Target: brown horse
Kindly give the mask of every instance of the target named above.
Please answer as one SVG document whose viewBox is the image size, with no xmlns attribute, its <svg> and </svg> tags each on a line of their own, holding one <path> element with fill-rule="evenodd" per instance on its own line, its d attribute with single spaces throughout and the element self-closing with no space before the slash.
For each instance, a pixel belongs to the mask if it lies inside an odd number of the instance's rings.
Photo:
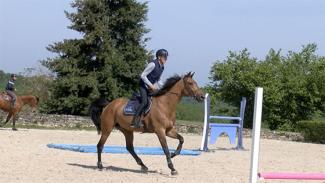
<svg viewBox="0 0 325 183">
<path fill-rule="evenodd" d="M 175 127 L 176 119 L 176 107 L 183 96 L 194 97 L 197 101 L 202 102 L 204 99 L 204 94 L 192 78 L 194 74 L 189 73 L 182 77 L 178 76 L 174 76 L 168 79 L 160 90 L 152 94 L 153 98 L 151 108 L 148 114 L 143 117 L 144 127 L 139 129 L 130 127 L 132 118 L 134 116 L 128 116 L 124 115 L 123 110 L 128 101 L 128 99 L 120 98 L 114 100 L 108 104 L 104 101 L 100 100 L 95 101 L 91 104 L 90 109 L 92 119 L 97 128 L 99 135 L 101 131 L 101 137 L 97 146 L 98 160 L 97 165 L 99 169 L 103 168 L 101 157 L 102 150 L 107 139 L 114 127 L 120 130 L 124 134 L 126 141 L 126 148 L 140 166 L 143 171 L 147 171 L 148 169 L 134 151 L 133 140 L 133 132 L 136 131 L 141 132 L 156 133 L 160 142 L 167 159 L 167 163 L 172 175 L 176 175 L 177 173 L 170 158 L 180 154 L 184 140 L 182 136 L 178 134 Z M 179 140 L 179 145 L 174 153 L 170 154 L 166 140 L 166 136 Z"/>
<path fill-rule="evenodd" d="M 11 108 L 11 104 L 9 103 L 12 102 L 5 99 L 6 98 L 5 93 L 1 93 L 0 96 L 0 109 L 1 109 L 6 112 L 8 112 L 8 115 L 6 121 L 2 124 L 0 126 L 1 127 L 7 124 L 11 118 L 13 119 L 13 123 L 12 130 L 16 131 L 17 130 L 15 126 L 16 118 L 18 114 L 21 110 L 23 106 L 27 104 L 31 106 L 29 107 L 32 107 L 32 112 L 36 112 L 36 108 L 39 102 L 39 98 L 35 96 L 31 95 L 21 96 L 17 96 L 17 100 L 16 100 L 14 108 Z"/>
</svg>

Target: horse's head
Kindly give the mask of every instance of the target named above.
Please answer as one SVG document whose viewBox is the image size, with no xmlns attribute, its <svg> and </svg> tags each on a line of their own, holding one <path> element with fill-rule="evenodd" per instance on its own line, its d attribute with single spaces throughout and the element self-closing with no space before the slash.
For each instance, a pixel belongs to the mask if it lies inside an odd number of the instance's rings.
<svg viewBox="0 0 325 183">
<path fill-rule="evenodd" d="M 193 73 L 189 72 L 183 78 L 184 85 L 183 94 L 186 96 L 192 97 L 196 99 L 199 102 L 201 102 L 205 99 L 203 91 L 198 87 L 197 82 L 193 79 L 194 71 Z"/>
</svg>

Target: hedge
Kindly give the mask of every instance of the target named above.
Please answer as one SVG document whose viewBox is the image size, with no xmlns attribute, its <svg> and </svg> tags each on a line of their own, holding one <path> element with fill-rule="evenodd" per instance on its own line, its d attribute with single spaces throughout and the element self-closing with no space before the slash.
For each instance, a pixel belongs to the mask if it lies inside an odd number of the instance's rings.
<svg viewBox="0 0 325 183">
<path fill-rule="evenodd" d="M 298 130 L 302 133 L 306 142 L 311 142 L 325 144 L 325 119 L 318 119 L 320 120 L 302 121 L 298 122 L 297 127 L 298 125 Z"/>
</svg>

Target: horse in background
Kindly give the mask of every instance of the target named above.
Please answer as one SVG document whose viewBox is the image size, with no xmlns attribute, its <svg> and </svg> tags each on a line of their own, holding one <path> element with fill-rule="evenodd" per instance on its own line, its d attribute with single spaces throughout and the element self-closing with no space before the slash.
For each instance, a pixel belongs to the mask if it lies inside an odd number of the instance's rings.
<svg viewBox="0 0 325 183">
<path fill-rule="evenodd" d="M 17 129 L 15 126 L 17 116 L 23 107 L 24 105 L 28 105 L 32 108 L 32 112 L 35 112 L 39 102 L 39 98 L 35 96 L 31 95 L 17 96 L 16 103 L 15 101 L 15 105 L 12 109 L 11 104 L 11 98 L 4 92 L 0 94 L 0 109 L 8 113 L 6 120 L 3 124 L 0 124 L 0 128 L 1 127 L 7 124 L 10 121 L 11 117 L 13 121 L 12 130 L 16 131 Z"/>
</svg>

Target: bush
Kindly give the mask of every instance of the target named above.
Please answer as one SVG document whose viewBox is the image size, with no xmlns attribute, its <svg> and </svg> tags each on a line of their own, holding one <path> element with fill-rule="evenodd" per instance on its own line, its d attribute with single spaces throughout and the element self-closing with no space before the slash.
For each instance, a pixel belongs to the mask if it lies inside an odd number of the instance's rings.
<svg viewBox="0 0 325 183">
<path fill-rule="evenodd" d="M 194 122 L 202 122 L 203 124 L 204 118 L 204 102 L 200 103 L 196 102 L 195 100 L 185 96 L 177 106 L 176 115 L 177 120 L 191 121 Z M 212 115 L 238 116 L 239 114 L 239 101 L 236 107 L 230 105 L 214 98 L 211 98 L 211 109 L 210 111 Z M 210 120 L 214 122 L 225 123 L 229 123 L 229 120 Z M 203 90 L 207 92 L 205 89 Z"/>
<path fill-rule="evenodd" d="M 183 98 L 180 104 L 178 104 L 176 113 L 176 117 L 178 120 L 195 121 L 197 122 L 202 121 L 203 123 L 203 117 L 204 119 L 203 113 L 204 115 L 203 108 L 203 103 L 199 103 L 189 98 Z"/>
<path fill-rule="evenodd" d="M 325 129 L 325 119 L 321 120 L 320 118 L 319 120 L 305 121 L 298 122 L 297 127 L 298 125 L 298 130 L 303 134 L 305 141 L 310 142 L 325 144 L 325 133 L 324 135 Z"/>
<path fill-rule="evenodd" d="M 263 122 L 272 130 L 282 129 L 283 130 L 291 130 L 295 128 L 298 121 L 307 120 L 311 119 L 316 111 L 325 112 L 325 57 L 316 55 L 316 44 L 310 44 L 303 47 L 300 52 L 294 52 L 290 51 L 287 55 L 283 56 L 277 51 L 271 49 L 267 56 L 263 60 L 259 60 L 251 56 L 247 49 L 245 49 L 238 53 L 234 52 L 229 52 L 227 59 L 218 61 L 212 66 L 211 73 L 212 87 L 215 91 L 214 93 L 220 93 L 220 97 L 226 102 L 236 107 L 242 96 L 247 98 L 247 104 L 244 123 L 246 127 L 252 127 L 254 96 L 255 87 L 264 87 L 263 110 Z"/>
</svg>

